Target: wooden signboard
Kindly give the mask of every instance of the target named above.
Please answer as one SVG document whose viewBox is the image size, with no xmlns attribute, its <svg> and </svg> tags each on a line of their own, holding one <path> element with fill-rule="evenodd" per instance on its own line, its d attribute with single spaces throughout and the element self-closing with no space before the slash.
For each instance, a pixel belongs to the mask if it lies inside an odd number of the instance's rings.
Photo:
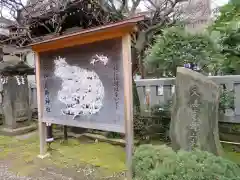
<svg viewBox="0 0 240 180">
<path fill-rule="evenodd" d="M 95 42 L 54 51 L 39 53 L 40 62 L 41 96 L 44 97 L 42 106 L 43 114 L 42 121 L 48 123 L 79 127 L 125 133 L 124 122 L 124 88 L 122 50 L 121 38 L 114 38 L 114 39 Z"/>
<path fill-rule="evenodd" d="M 143 20 L 143 17 L 136 17 L 124 21 L 86 30 L 30 45 L 35 52 L 37 89 L 39 118 L 40 144 L 40 156 L 44 157 L 45 153 L 44 149 L 45 143 L 46 123 L 58 124 L 79 127 L 109 131 L 125 133 L 127 145 L 126 147 L 128 168 L 131 169 L 132 152 L 133 142 L 133 116 L 132 93 L 131 46 L 131 40 L 130 33 L 134 31 L 137 22 Z M 129 172 L 129 178 L 131 173 Z"/>
</svg>

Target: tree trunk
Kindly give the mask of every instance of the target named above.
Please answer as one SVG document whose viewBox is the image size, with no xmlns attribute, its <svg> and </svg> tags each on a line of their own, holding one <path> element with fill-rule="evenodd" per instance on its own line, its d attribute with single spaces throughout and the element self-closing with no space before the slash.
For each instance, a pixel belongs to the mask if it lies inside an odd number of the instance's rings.
<svg viewBox="0 0 240 180">
<path fill-rule="evenodd" d="M 138 113 L 139 115 L 140 111 L 140 102 L 137 90 L 136 84 L 134 80 L 135 79 L 132 79 L 133 85 L 133 91 L 132 89 L 133 93 L 132 91 L 133 95 L 133 104 L 134 110 L 133 108 L 134 112 L 134 113 Z"/>
</svg>

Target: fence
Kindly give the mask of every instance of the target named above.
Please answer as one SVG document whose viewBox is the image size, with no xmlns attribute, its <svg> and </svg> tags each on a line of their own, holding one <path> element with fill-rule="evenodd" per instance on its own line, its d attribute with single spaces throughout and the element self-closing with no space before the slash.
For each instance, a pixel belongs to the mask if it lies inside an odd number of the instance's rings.
<svg viewBox="0 0 240 180">
<path fill-rule="evenodd" d="M 141 106 L 142 113 L 148 113 L 149 111 L 149 107 L 151 107 L 154 105 L 159 104 L 163 104 L 167 103 L 167 101 L 171 100 L 172 95 L 175 89 L 175 78 L 162 78 L 160 79 L 145 79 L 135 80 L 139 97 Z M 231 75 L 227 76 L 209 76 L 208 78 L 212 80 L 228 91 L 233 91 L 234 93 L 234 109 L 227 109 L 226 108 L 225 113 L 223 116 L 219 116 L 219 121 L 222 122 L 236 123 L 240 123 L 240 75 Z"/>
<path fill-rule="evenodd" d="M 142 113 L 148 113 L 149 108 L 157 104 L 163 105 L 163 104 L 167 103 L 168 100 L 171 100 L 172 95 L 174 91 L 175 78 L 163 78 L 159 79 L 145 79 L 135 80 L 140 101 L 142 111 L 145 111 Z M 234 92 L 234 109 L 226 109 L 225 111 L 225 115 L 220 117 L 219 121 L 224 122 L 236 123 L 240 123 L 240 75 L 231 75 L 227 76 L 209 76 L 209 78 L 213 80 L 215 82 L 229 91 L 233 90 Z M 37 100 L 36 89 L 34 86 L 30 88 L 30 102 L 32 110 L 37 108 Z M 145 101 L 149 101 L 149 107 L 146 107 L 148 103 Z M 149 95 L 149 100 L 147 97 L 146 99 L 148 93 Z"/>
</svg>

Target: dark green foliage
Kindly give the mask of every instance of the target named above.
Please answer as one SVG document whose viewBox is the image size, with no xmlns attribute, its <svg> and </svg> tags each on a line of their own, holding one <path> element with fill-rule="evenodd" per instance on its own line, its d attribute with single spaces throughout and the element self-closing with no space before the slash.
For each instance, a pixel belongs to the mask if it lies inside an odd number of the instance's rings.
<svg viewBox="0 0 240 180">
<path fill-rule="evenodd" d="M 162 35 L 157 37 L 156 41 L 152 47 L 148 51 L 145 61 L 145 65 L 154 72 L 156 76 L 160 77 L 164 76 L 165 71 L 165 76 L 170 77 L 176 76 L 176 69 L 178 66 L 182 66 L 186 63 L 196 63 L 201 67 L 201 71 L 206 73 L 210 72 L 215 73 L 216 69 L 217 70 L 219 59 L 224 58 L 220 54 L 220 50 L 218 46 L 212 40 L 208 35 L 204 34 L 192 34 L 188 33 L 182 29 L 177 27 L 165 29 Z"/>
<path fill-rule="evenodd" d="M 233 134 L 240 135 L 240 124 L 234 123 L 228 123 L 223 122 L 219 123 L 219 129 L 221 133 L 228 134 Z M 236 139 L 236 138 L 231 141 L 235 142 L 239 142 L 240 136 Z"/>
<path fill-rule="evenodd" d="M 107 138 L 118 139 L 124 138 L 124 137 L 121 133 L 113 132 L 108 132 L 106 135 Z"/>
<path fill-rule="evenodd" d="M 166 104 L 162 105 L 157 105 L 153 106 L 151 112 L 153 117 L 155 117 L 159 119 L 157 128 L 158 128 L 158 131 L 156 132 L 160 133 L 160 135 L 159 139 L 161 139 L 163 141 L 168 141 L 169 139 L 169 132 L 171 117 L 171 109 L 172 101 L 168 101 Z"/>
<path fill-rule="evenodd" d="M 162 105 L 156 105 L 151 108 L 151 112 L 153 116 L 157 117 L 161 117 L 166 119 L 167 118 L 168 120 L 171 115 L 171 110 L 172 102 L 171 100 L 166 103 Z"/>
<path fill-rule="evenodd" d="M 228 91 L 224 90 L 221 94 L 220 97 L 219 110 L 222 111 L 226 109 L 234 109 L 234 92 L 232 91 Z"/>
<path fill-rule="evenodd" d="M 135 180 L 240 180 L 240 167 L 236 164 L 230 161 L 225 159 L 203 151 L 198 150 L 190 152 L 183 151 L 175 152 L 169 147 L 165 146 L 142 145 L 136 149 L 133 159 L 133 174 Z"/>
<path fill-rule="evenodd" d="M 157 105 L 151 108 L 151 112 L 150 116 L 146 117 L 141 116 L 138 114 L 134 116 L 134 129 L 135 137 L 139 139 L 145 140 L 147 139 L 148 140 L 157 138 L 159 141 L 160 139 L 163 141 L 168 141 L 168 132 L 171 118 L 170 117 L 170 103 L 168 103 L 162 106 L 161 105 Z"/>
<path fill-rule="evenodd" d="M 143 117 L 138 114 L 134 116 L 134 129 L 135 137 L 138 139 L 146 140 L 157 139 L 159 140 L 168 142 L 169 140 L 169 133 L 168 135 L 171 118 L 171 108 L 172 102 L 171 100 L 166 103 L 167 104 L 161 105 L 156 105 L 151 108 L 151 112 L 150 116 L 146 117 Z M 220 96 L 219 111 L 225 112 L 224 111 L 224 110 L 229 109 L 234 109 L 234 92 L 230 91 L 223 90 Z"/>
<path fill-rule="evenodd" d="M 225 74 L 230 74 L 235 75 L 240 73 L 240 48 L 239 50 L 240 44 L 240 28 L 236 27 L 239 25 L 235 24 L 232 25 L 225 28 L 225 32 L 221 34 L 220 43 L 222 47 L 222 49 L 221 53 L 225 56 L 225 60 L 222 63 L 221 67 L 221 71 Z"/>
<path fill-rule="evenodd" d="M 220 14 L 212 26 L 209 27 L 209 29 L 212 33 L 219 34 L 217 38 L 217 43 L 219 43 L 221 47 L 221 54 L 225 57 L 224 61 L 221 62 L 221 66 L 220 71 L 225 75 L 230 74 L 235 75 L 240 73 L 240 48 L 239 50 L 240 44 L 240 28 L 239 24 L 240 20 L 240 1 L 238 0 L 231 0 L 231 1 L 220 9 Z"/>
<path fill-rule="evenodd" d="M 135 81 L 133 80 L 132 79 L 133 85 L 132 86 L 133 90 L 132 88 L 133 96 L 133 100 L 134 112 L 139 113 L 140 113 L 140 102 L 137 90 Z"/>
<path fill-rule="evenodd" d="M 143 139 L 141 140 L 145 139 L 148 133 L 146 132 L 148 132 L 147 128 L 148 130 L 147 126 L 148 122 L 149 122 L 147 117 L 143 117 L 139 114 L 136 114 L 134 117 L 133 121 L 134 129 L 134 137 L 138 139 Z"/>
<path fill-rule="evenodd" d="M 215 30 L 224 33 L 227 26 L 233 22 L 238 22 L 240 19 L 240 1 L 238 0 L 230 0 L 228 4 L 225 5 L 220 8 L 220 14 L 215 21 L 213 25 L 209 27 L 210 32 L 211 31 Z"/>
</svg>

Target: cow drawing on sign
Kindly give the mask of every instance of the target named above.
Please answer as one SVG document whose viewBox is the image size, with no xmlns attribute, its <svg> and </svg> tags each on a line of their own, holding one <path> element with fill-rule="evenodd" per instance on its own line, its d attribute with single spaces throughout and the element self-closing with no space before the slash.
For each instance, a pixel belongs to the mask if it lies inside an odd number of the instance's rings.
<svg viewBox="0 0 240 180">
<path fill-rule="evenodd" d="M 95 114 L 100 111 L 103 105 L 104 93 L 104 87 L 97 73 L 91 70 L 84 69 L 80 67 L 76 66 L 72 66 L 67 63 L 65 58 L 58 57 L 54 62 L 55 66 L 54 74 L 62 80 L 61 88 L 57 95 L 59 100 L 67 106 L 61 110 L 63 115 L 72 115 L 74 120 L 77 116 L 84 115 L 91 115 Z M 101 63 L 104 65 L 106 65 L 108 61 L 108 57 L 101 55 L 97 55 L 91 60 L 90 65 L 94 65 L 97 63 Z"/>
</svg>

